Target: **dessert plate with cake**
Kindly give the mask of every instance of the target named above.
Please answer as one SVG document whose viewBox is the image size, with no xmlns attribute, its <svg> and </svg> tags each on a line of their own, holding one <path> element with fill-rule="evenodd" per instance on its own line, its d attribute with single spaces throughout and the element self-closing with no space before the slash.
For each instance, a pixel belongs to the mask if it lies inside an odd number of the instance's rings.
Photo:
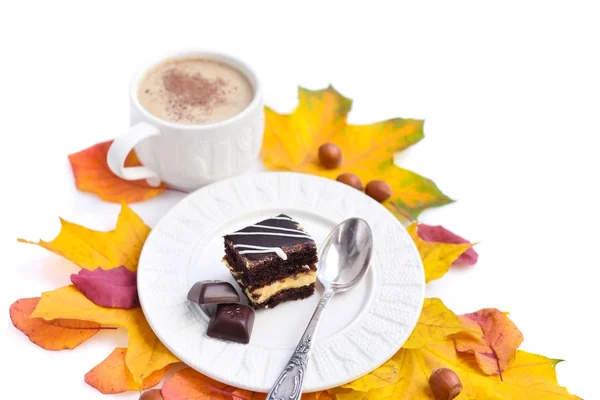
<svg viewBox="0 0 600 400">
<path fill-rule="evenodd" d="M 348 218 L 362 218 L 371 226 L 374 244 L 370 268 L 360 283 L 353 289 L 335 296 L 327 306 L 327 317 L 322 321 L 314 342 L 303 388 L 305 393 L 335 387 L 361 377 L 384 363 L 401 347 L 416 325 L 423 303 L 425 287 L 424 271 L 417 249 L 403 226 L 383 206 L 354 188 L 332 180 L 290 172 L 266 172 L 242 175 L 215 183 L 191 193 L 171 210 L 153 229 L 144 246 L 138 268 L 138 288 L 141 305 L 150 325 L 161 341 L 187 365 L 212 378 L 233 386 L 261 392 L 268 392 L 291 356 L 323 292 L 317 277 L 319 246 L 336 225 Z"/>
</svg>

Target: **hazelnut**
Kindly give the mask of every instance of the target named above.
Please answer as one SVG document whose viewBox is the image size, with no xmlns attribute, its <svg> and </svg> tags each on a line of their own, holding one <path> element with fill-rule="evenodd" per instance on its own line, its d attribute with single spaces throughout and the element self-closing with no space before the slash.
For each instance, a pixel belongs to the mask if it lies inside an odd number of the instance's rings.
<svg viewBox="0 0 600 400">
<path fill-rule="evenodd" d="M 382 202 L 389 198 L 392 194 L 392 191 L 389 185 L 385 182 L 381 180 L 373 180 L 368 183 L 365 190 L 366 194 L 374 199 L 379 202 Z"/>
<path fill-rule="evenodd" d="M 154 389 L 143 392 L 142 394 L 139 398 L 139 400 L 163 400 L 163 396 L 162 395 L 160 389 Z"/>
<path fill-rule="evenodd" d="M 343 183 L 361 191 L 363 190 L 363 185 L 359 177 L 354 174 L 350 173 L 344 173 L 339 175 L 336 179 L 339 182 Z"/>
<path fill-rule="evenodd" d="M 433 372 L 429 379 L 429 385 L 434 395 L 440 400 L 452 400 L 462 392 L 462 385 L 457 375 L 451 369 L 445 368 L 441 368 L 433 371 Z"/>
<path fill-rule="evenodd" d="M 320 163 L 327 169 L 333 169 L 337 167 L 341 164 L 342 160 L 342 153 L 340 148 L 336 145 L 332 143 L 326 143 L 319 147 L 318 154 Z"/>
</svg>

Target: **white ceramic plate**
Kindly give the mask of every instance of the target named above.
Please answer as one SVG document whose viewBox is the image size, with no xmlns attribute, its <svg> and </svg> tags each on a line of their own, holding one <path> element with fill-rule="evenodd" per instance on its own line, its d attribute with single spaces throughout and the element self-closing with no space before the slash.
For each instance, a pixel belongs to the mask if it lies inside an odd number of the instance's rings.
<svg viewBox="0 0 600 400">
<path fill-rule="evenodd" d="M 230 281 L 242 293 L 221 260 L 224 254 L 223 235 L 277 214 L 285 213 L 296 219 L 315 239 L 318 247 L 333 227 L 346 218 L 361 217 L 370 224 L 374 235 L 374 251 L 370 270 L 361 283 L 350 291 L 334 296 L 328 307 L 314 343 L 304 386 L 304 392 L 321 390 L 341 385 L 368 373 L 388 360 L 403 344 L 415 326 L 423 304 L 425 285 L 423 267 L 417 250 L 407 232 L 392 214 L 374 200 L 352 188 L 332 180 L 303 174 L 266 172 L 240 176 L 212 184 L 189 195 L 173 208 L 153 229 L 144 246 L 139 263 L 138 286 L 141 305 L 150 325 L 161 341 L 187 365 L 212 378 L 233 386 L 261 392 L 268 392 L 297 344 L 317 304 L 319 292 L 305 300 L 283 303 L 272 309 L 257 311 L 250 343 L 246 345 L 209 338 L 205 335 L 208 319 L 199 306 L 186 300 L 188 290 L 196 281 L 214 279 Z"/>
</svg>

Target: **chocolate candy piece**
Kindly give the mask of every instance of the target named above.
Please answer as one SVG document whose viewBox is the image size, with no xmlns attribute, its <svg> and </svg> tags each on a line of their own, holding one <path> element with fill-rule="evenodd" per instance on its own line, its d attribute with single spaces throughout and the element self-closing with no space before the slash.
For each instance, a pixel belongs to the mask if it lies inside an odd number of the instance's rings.
<svg viewBox="0 0 600 400">
<path fill-rule="evenodd" d="M 236 303 L 240 301 L 239 295 L 235 289 L 230 283 L 223 281 L 216 281 L 202 281 L 195 283 L 188 293 L 188 300 L 201 304 Z"/>
<path fill-rule="evenodd" d="M 252 308 L 246 305 L 238 304 L 219 304 L 214 316 L 210 321 L 207 330 L 207 335 L 210 337 L 232 341 L 246 344 L 249 342 L 253 326 L 255 316 Z"/>
</svg>

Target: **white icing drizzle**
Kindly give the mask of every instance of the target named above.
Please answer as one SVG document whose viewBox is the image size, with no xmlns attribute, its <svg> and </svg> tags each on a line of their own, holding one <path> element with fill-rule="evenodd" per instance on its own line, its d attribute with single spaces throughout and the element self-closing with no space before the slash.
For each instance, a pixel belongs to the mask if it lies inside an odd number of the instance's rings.
<svg viewBox="0 0 600 400">
<path fill-rule="evenodd" d="M 228 236 L 243 235 L 259 235 L 278 236 L 291 237 L 306 238 L 311 239 L 313 238 L 306 234 L 290 234 L 282 233 L 262 232 L 236 232 L 228 234 Z"/>
<path fill-rule="evenodd" d="M 278 231 L 285 231 L 281 232 L 242 231 L 230 233 L 229 236 L 243 235 L 250 236 L 268 236 L 291 237 L 309 239 L 313 238 L 301 229 L 293 229 L 267 225 L 255 224 L 248 227 L 249 228 L 270 229 Z M 239 251 L 239 254 L 260 253 L 266 253 L 275 252 L 282 260 L 287 260 L 287 256 L 281 247 L 269 247 L 246 244 L 234 244 L 234 248 L 245 248 L 250 250 L 245 250 Z M 282 220 L 294 222 L 292 218 L 285 216 L 278 216 L 276 217 L 272 217 L 268 220 Z M 285 233 L 287 232 L 293 232 L 291 233 Z"/>
<path fill-rule="evenodd" d="M 249 226 L 251 227 L 263 228 L 267 229 L 280 230 L 292 232 L 298 232 L 302 234 L 306 234 L 303 230 L 297 229 L 292 229 L 279 227 L 273 226 L 261 225 L 258 224 L 254 225 Z"/>
<path fill-rule="evenodd" d="M 256 253 L 266 253 L 273 252 L 277 254 L 281 258 L 284 260 L 287 260 L 287 256 L 283 250 L 279 247 L 268 247 L 251 245 L 237 244 L 232 247 L 239 248 L 247 248 L 253 250 L 243 250 L 239 252 L 239 254 Z"/>
</svg>

